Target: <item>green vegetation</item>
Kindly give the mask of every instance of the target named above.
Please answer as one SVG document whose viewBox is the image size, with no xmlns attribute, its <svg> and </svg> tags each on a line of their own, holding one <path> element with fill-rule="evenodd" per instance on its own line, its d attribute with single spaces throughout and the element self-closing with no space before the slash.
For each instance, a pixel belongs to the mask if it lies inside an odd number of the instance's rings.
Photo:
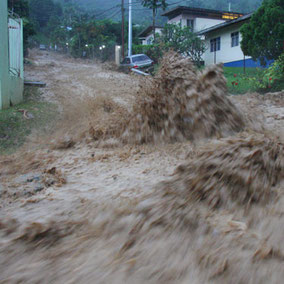
<svg viewBox="0 0 284 284">
<path fill-rule="evenodd" d="M 48 24 L 62 16 L 63 12 L 62 10 L 62 6 L 58 3 L 53 2 L 53 0 L 30 0 L 29 4 L 30 6 L 30 15 L 33 20 L 38 26 L 38 28 L 45 28 Z"/>
<path fill-rule="evenodd" d="M 252 16 L 250 22 L 243 25 L 241 29 L 242 37 L 241 47 L 245 55 L 250 56 L 255 60 L 260 59 L 262 65 L 266 65 L 266 60 L 276 59 L 280 56 L 283 51 L 284 29 L 284 0 L 264 0 L 262 5 Z"/>
<path fill-rule="evenodd" d="M 0 110 L 0 155 L 13 153 L 16 149 L 23 145 L 27 138 L 34 130 L 40 133 L 44 134 L 54 121 L 57 113 L 57 109 L 55 105 L 50 103 L 39 101 L 39 94 L 37 89 L 29 87 L 25 89 L 24 97 L 25 99 L 23 103 L 17 105 L 4 110 Z"/>
<path fill-rule="evenodd" d="M 156 18 L 158 10 L 159 9 L 165 10 L 168 4 L 167 4 L 166 0 L 141 0 L 141 2 L 142 6 L 148 8 L 152 10 L 152 24 L 154 36 L 154 41 L 156 37 L 155 30 L 156 22 Z"/>
<path fill-rule="evenodd" d="M 62 3 L 75 3 L 79 6 L 87 11 L 98 19 L 112 19 L 118 21 L 121 19 L 121 14 L 119 13 L 120 5 L 121 1 L 107 0 L 56 0 Z M 186 0 L 182 1 L 178 0 L 167 0 L 168 9 L 172 9 L 176 6 L 187 6 L 204 8 L 228 11 L 228 0 Z M 149 9 L 142 6 L 141 0 L 133 0 L 133 18 L 136 23 L 144 25 L 149 25 L 152 21 L 152 11 Z M 231 10 L 237 12 L 248 13 L 256 10 L 261 4 L 262 0 L 231 0 Z M 161 25 L 165 23 L 166 19 L 161 16 L 162 10 L 157 12 L 157 24 Z M 128 1 L 125 1 L 126 14 L 127 12 L 127 5 Z"/>
<path fill-rule="evenodd" d="M 246 68 L 245 75 L 243 68 L 229 67 L 224 67 L 224 74 L 227 80 L 228 89 L 230 93 L 235 94 L 242 94 L 248 92 L 258 92 L 262 93 L 274 91 L 280 91 L 284 89 L 284 53 L 267 69 L 259 68 Z"/>
<path fill-rule="evenodd" d="M 183 27 L 183 29 L 180 25 L 172 24 L 166 24 L 163 30 L 161 35 L 156 34 L 156 38 L 151 45 L 134 45 L 133 48 L 134 53 L 144 53 L 146 54 L 157 63 L 165 52 L 169 50 L 173 50 L 181 54 L 188 56 L 197 66 L 201 66 L 202 56 L 206 49 L 204 42 L 188 27 Z"/>
<path fill-rule="evenodd" d="M 252 80 L 257 78 L 261 78 L 264 71 L 263 70 L 265 69 L 251 68 L 246 68 L 245 73 L 242 67 L 224 67 L 224 74 L 227 80 L 227 84 L 229 92 L 229 93 L 234 94 L 243 94 L 249 92 L 253 92 L 258 90 L 257 86 L 256 86 Z"/>
<path fill-rule="evenodd" d="M 172 24 L 166 24 L 163 30 L 161 39 L 166 51 L 167 50 L 172 49 L 180 53 L 188 56 L 192 61 L 196 63 L 199 67 L 202 60 L 202 56 L 206 49 L 204 41 L 203 41 L 194 33 L 192 31 L 189 27 L 183 27 L 183 29 L 180 25 Z"/>
<path fill-rule="evenodd" d="M 267 69 L 263 70 L 263 71 L 258 78 L 252 78 L 250 79 L 253 84 L 260 92 L 273 91 L 280 91 L 284 89 L 284 53 Z"/>
<path fill-rule="evenodd" d="M 115 44 L 121 44 L 121 23 L 106 19 L 99 19 L 91 15 L 90 11 L 87 12 L 74 1 L 63 1 L 59 2 L 55 0 L 24 0 L 9 0 L 9 8 L 24 18 L 25 16 L 34 29 L 32 33 L 27 34 L 27 37 L 33 35 L 29 41 L 29 47 L 38 46 L 44 44 L 55 47 L 56 46 L 57 50 L 64 51 L 75 57 L 98 58 L 103 60 L 110 59 L 114 56 L 113 52 Z M 139 43 L 138 34 L 144 27 L 133 25 L 133 43 Z M 125 26 L 125 36 L 124 41 L 127 42 L 127 20 Z M 99 48 L 103 46 L 103 50 Z"/>
<path fill-rule="evenodd" d="M 163 51 L 163 47 L 159 44 L 161 43 L 157 43 L 157 39 L 155 44 L 147 45 L 140 45 L 142 44 L 137 45 L 133 45 L 133 54 L 140 54 L 142 53 L 148 55 L 157 65 L 159 62 L 159 61 L 163 55 L 164 49 Z"/>
</svg>

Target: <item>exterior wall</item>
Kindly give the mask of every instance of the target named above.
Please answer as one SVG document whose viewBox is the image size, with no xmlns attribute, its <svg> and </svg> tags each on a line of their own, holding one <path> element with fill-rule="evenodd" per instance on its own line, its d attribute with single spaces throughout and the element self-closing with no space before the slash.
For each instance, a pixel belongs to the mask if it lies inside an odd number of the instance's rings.
<svg viewBox="0 0 284 284">
<path fill-rule="evenodd" d="M 169 24 L 180 24 L 181 22 L 182 27 L 185 27 L 187 24 L 187 19 L 193 19 L 194 21 L 194 32 L 197 32 L 202 30 L 206 28 L 208 28 L 221 23 L 225 22 L 225 20 L 216 19 L 200 18 L 185 14 L 182 14 L 168 21 Z"/>
<path fill-rule="evenodd" d="M 147 45 L 151 44 L 154 38 L 153 34 L 151 32 L 149 35 L 142 40 L 142 45 Z M 162 32 L 162 28 L 156 28 L 155 31 L 155 33 L 160 34 L 161 36 Z"/>
<path fill-rule="evenodd" d="M 179 24 L 181 19 L 182 19 L 183 15 L 180 15 L 176 17 L 171 19 L 172 20 L 168 20 L 168 24 Z"/>
<path fill-rule="evenodd" d="M 10 34 L 8 27 L 8 22 L 7 1 L 0 1 L 0 52 L 0 109 L 7 108 L 12 104 L 17 104 L 23 100 L 24 77 L 23 62 L 23 24 L 21 19 L 17 19 L 18 28 L 17 38 L 12 37 L 15 36 L 12 31 Z M 10 73 L 10 64 L 14 63 L 16 52 L 18 57 L 16 58 L 17 64 L 17 70 L 16 74 Z M 8 21 L 12 24 L 14 20 L 13 19 Z M 10 48 L 8 43 L 10 39 Z M 9 52 L 11 56 L 9 61 Z M 13 43 L 17 42 L 17 44 Z"/>
<path fill-rule="evenodd" d="M 23 78 L 23 47 L 22 49 L 23 41 L 23 24 L 21 19 L 17 19 L 9 18 L 8 24 L 9 26 L 9 62 L 10 74 L 13 75 Z"/>
<path fill-rule="evenodd" d="M 10 17 L 9 22 L 9 76 L 9 85 L 10 103 L 15 104 L 20 103 L 23 99 L 24 80 L 23 53 L 23 23 L 21 19 L 11 19 Z"/>
<path fill-rule="evenodd" d="M 225 67 L 243 67 L 245 66 L 247 68 L 268 68 L 274 61 L 275 60 L 270 60 L 266 61 L 266 65 L 264 66 L 262 66 L 259 60 L 255 61 L 248 57 L 247 56 L 244 63 L 244 60 L 240 60 L 229 62 L 224 64 Z"/>
<path fill-rule="evenodd" d="M 239 45 L 231 48 L 231 33 L 239 31 L 242 24 L 238 22 L 238 24 L 227 27 L 221 30 L 213 31 L 206 35 L 206 40 L 205 40 L 207 48 L 206 53 L 205 51 L 204 57 L 205 65 L 210 65 L 216 63 L 226 63 L 236 61 L 244 60 L 244 55 L 241 49 L 240 43 L 242 38 L 241 34 L 239 32 Z M 210 51 L 210 40 L 218 37 L 222 38 L 221 39 L 221 43 L 220 50 L 213 52 Z M 245 59 L 250 59 L 250 57 L 245 57 Z"/>
<path fill-rule="evenodd" d="M 10 76 L 9 81 L 9 93 L 10 103 L 14 105 L 19 103 L 23 101 L 24 82 L 25 81 L 21 78 L 18 78 L 14 76 Z"/>
<path fill-rule="evenodd" d="M 202 30 L 216 25 L 221 23 L 225 22 L 225 20 L 215 19 L 198 18 L 196 18 L 195 23 L 195 30 L 193 31 L 197 32 Z"/>
<path fill-rule="evenodd" d="M 8 55 L 8 37 L 7 20 L 8 22 L 7 13 L 7 1 L 0 1 L 0 52 L 0 105 L 0 109 L 9 107 L 10 103 L 9 96 L 9 76 L 8 72 L 9 68 Z"/>
</svg>

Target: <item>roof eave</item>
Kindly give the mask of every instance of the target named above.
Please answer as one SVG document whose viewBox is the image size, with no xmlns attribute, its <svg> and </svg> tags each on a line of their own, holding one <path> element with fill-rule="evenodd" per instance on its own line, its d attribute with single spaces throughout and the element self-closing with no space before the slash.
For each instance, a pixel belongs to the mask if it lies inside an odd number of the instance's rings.
<svg viewBox="0 0 284 284">
<path fill-rule="evenodd" d="M 138 37 L 146 37 L 148 36 L 151 31 L 152 33 L 153 28 L 152 26 L 148 26 L 147 28 L 142 31 L 142 32 L 138 34 Z M 155 26 L 155 31 L 157 28 L 162 29 L 164 28 L 160 26 L 159 26 Z"/>
<path fill-rule="evenodd" d="M 238 14 L 243 15 L 243 13 L 241 13 L 230 11 L 216 10 L 212 9 L 200 8 L 191 7 L 183 6 L 178 6 L 174 8 L 168 11 L 167 11 L 160 16 L 165 16 L 169 17 L 172 14 L 174 14 L 178 12 L 178 10 L 180 10 L 180 14 L 188 12 L 208 12 L 219 14 L 228 13 Z"/>
<path fill-rule="evenodd" d="M 202 30 L 197 33 L 199 35 L 204 35 L 211 32 L 216 31 L 216 30 L 224 28 L 234 24 L 241 23 L 241 22 L 249 20 L 252 14 L 247 14 L 249 15 L 246 15 L 237 19 L 236 19 L 222 23 L 206 29 Z"/>
</svg>

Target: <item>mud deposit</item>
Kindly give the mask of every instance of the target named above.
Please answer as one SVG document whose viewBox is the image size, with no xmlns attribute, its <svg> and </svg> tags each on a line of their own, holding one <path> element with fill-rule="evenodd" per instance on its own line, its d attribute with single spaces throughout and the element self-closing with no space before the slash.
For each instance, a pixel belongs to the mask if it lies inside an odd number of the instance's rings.
<svg viewBox="0 0 284 284">
<path fill-rule="evenodd" d="M 61 55 L 43 52 L 33 51 L 34 65 L 26 68 L 27 77 L 47 81 L 47 88 L 42 91 L 42 99 L 55 102 L 62 110 L 62 117 L 49 137 L 34 138 L 15 155 L 0 157 L 0 283 L 201 283 L 282 283 L 284 276 L 284 178 L 283 93 L 266 95 L 250 94 L 233 97 L 226 93 L 225 81 L 220 65 L 197 73 L 189 62 L 172 53 L 165 58 L 160 71 L 155 80 L 144 82 L 139 78 L 103 69 L 100 64 L 72 60 Z"/>
</svg>

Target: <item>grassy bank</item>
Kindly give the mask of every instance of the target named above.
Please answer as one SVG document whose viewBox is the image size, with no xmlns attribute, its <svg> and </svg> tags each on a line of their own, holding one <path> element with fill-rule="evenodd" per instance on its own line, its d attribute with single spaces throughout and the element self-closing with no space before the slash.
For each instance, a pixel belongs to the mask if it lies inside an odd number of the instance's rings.
<svg viewBox="0 0 284 284">
<path fill-rule="evenodd" d="M 246 68 L 245 73 L 244 74 L 244 69 L 241 67 L 224 67 L 224 74 L 227 80 L 228 89 L 231 94 L 244 94 L 244 93 L 257 91 L 257 89 L 255 85 L 251 79 L 254 78 L 260 78 L 263 73 L 263 69 L 251 68 Z"/>
<path fill-rule="evenodd" d="M 4 110 L 0 110 L 0 155 L 13 153 L 17 149 L 24 144 L 28 136 L 33 130 L 43 133 L 51 126 L 55 119 L 57 112 L 57 107 L 53 104 L 41 101 L 40 98 L 40 93 L 37 88 L 27 87 L 24 92 L 24 100 L 22 103 Z"/>
</svg>

